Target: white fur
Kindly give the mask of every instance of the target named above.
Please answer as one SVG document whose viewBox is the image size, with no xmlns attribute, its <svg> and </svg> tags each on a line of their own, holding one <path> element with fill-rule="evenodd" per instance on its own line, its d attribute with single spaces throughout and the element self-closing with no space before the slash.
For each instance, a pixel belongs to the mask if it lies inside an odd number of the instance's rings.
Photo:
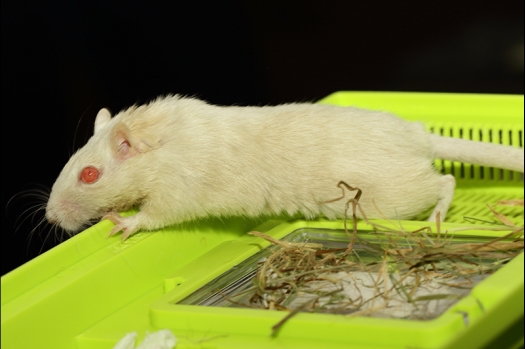
<svg viewBox="0 0 525 349">
<path fill-rule="evenodd" d="M 439 146 L 439 138 L 430 137 L 421 124 L 409 122 L 387 113 L 354 108 L 312 104 L 290 104 L 271 107 L 228 107 L 214 106 L 196 99 L 167 96 L 146 105 L 130 108 L 109 119 L 104 108 L 99 114 L 101 118 L 95 122 L 95 133 L 85 146 L 70 158 L 53 187 L 47 207 L 47 218 L 68 230 L 79 230 L 88 220 L 105 216 L 117 224 L 112 233 L 123 230 L 124 238 L 141 229 L 152 230 L 204 216 L 278 214 L 284 212 L 291 214 L 301 212 L 307 219 L 323 215 L 331 219 L 344 216 L 344 201 L 321 204 L 342 195 L 337 185 L 340 180 L 363 191 L 360 203 L 367 216 L 405 219 L 413 217 L 442 200 L 447 209 L 454 184 L 434 170 L 432 162 L 436 154 L 446 157 L 448 149 Z M 100 179 L 91 185 L 79 181 L 80 171 L 87 166 L 96 166 L 101 172 Z M 523 151 L 505 146 L 494 150 L 508 154 L 509 160 L 523 172 Z M 140 212 L 132 217 L 122 218 L 114 212 L 139 204 Z M 454 141 L 454 152 L 463 143 Z"/>
</svg>

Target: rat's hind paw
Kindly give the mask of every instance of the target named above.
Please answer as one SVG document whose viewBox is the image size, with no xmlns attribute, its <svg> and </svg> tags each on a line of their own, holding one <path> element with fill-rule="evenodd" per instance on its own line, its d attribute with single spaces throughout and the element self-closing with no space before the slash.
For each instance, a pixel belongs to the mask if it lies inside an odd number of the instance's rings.
<svg viewBox="0 0 525 349">
<path fill-rule="evenodd" d="M 101 220 L 107 219 L 114 223 L 115 227 L 108 233 L 107 237 L 114 235 L 122 230 L 122 241 L 124 241 L 130 236 L 137 232 L 139 230 L 134 216 L 126 217 L 121 217 L 118 213 L 114 212 L 110 212 L 104 216 Z"/>
</svg>

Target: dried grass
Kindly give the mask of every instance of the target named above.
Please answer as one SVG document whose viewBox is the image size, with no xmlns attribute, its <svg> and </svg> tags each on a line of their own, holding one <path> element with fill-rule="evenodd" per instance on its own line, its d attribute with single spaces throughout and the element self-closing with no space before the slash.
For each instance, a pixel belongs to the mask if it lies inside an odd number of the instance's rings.
<svg viewBox="0 0 525 349">
<path fill-rule="evenodd" d="M 450 230 L 445 234 L 441 234 L 441 224 L 436 223 L 434 236 L 430 227 L 409 232 L 384 226 L 368 221 L 364 212 L 360 211 L 366 222 L 375 227 L 386 243 L 377 244 L 359 238 L 359 244 L 378 257 L 375 261 L 363 257 L 363 252 L 354 250 L 357 234 L 356 210 L 360 210 L 359 201 L 361 190 L 340 182 L 339 186 L 342 190 L 342 196 L 334 201 L 345 198 L 345 189 L 358 193 L 345 203 L 345 218 L 352 207 L 353 226 L 352 233 L 348 230 L 345 219 L 344 229 L 350 241 L 345 249 L 326 249 L 321 244 L 305 242 L 299 243 L 280 241 L 259 232 L 249 233 L 265 239 L 279 247 L 261 265 L 254 279 L 255 287 L 251 288 L 248 306 L 289 312 L 287 316 L 272 328 L 274 333 L 290 318 L 300 311 L 367 316 L 398 317 L 416 319 L 428 319 L 436 316 L 460 298 L 466 295 L 476 282 L 497 270 L 523 250 L 524 245 L 521 237 L 524 227 L 516 227 L 512 222 L 489 205 L 491 211 L 510 233 L 488 242 L 453 243 Z M 498 203 L 498 205 L 521 205 L 517 199 Z M 495 227 L 487 230 L 502 230 L 501 226 Z"/>
</svg>

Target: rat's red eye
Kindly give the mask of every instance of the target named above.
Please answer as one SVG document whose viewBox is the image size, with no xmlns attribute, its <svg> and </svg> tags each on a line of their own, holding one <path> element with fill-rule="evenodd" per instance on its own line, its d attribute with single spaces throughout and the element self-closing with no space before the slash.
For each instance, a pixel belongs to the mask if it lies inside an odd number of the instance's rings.
<svg viewBox="0 0 525 349">
<path fill-rule="evenodd" d="M 97 168 L 91 166 L 87 166 L 89 167 L 84 168 L 81 173 L 80 178 L 83 182 L 88 184 L 93 183 L 98 180 L 99 176 L 99 172 Z"/>
</svg>

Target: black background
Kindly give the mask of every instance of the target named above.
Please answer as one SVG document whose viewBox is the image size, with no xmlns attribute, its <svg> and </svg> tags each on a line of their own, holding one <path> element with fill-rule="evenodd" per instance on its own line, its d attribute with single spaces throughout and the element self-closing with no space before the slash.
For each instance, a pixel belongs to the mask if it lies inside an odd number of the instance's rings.
<svg viewBox="0 0 525 349">
<path fill-rule="evenodd" d="M 24 209 L 42 201 L 25 197 L 7 202 L 16 194 L 39 185 L 50 188 L 70 153 L 84 144 L 91 134 L 94 117 L 100 108 L 108 107 L 113 113 L 133 104 L 146 102 L 158 95 L 172 93 L 194 95 L 216 104 L 261 105 L 300 101 L 315 101 L 337 90 L 369 90 L 504 93 L 523 93 L 523 1 L 338 1 L 249 1 L 181 2 L 95 1 L 70 2 L 2 1 L 1 16 L 1 60 L 2 220 L 2 275 L 56 244 L 58 240 L 48 227 L 37 228 L 29 239 L 31 232 L 43 215 L 39 214 L 22 222 Z"/>
</svg>

